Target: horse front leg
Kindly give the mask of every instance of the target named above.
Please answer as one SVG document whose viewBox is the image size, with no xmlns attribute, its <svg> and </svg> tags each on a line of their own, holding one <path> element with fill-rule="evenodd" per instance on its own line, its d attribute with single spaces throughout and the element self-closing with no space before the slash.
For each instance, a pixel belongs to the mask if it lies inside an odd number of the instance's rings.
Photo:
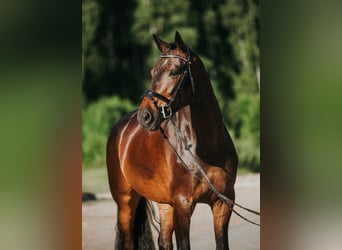
<svg viewBox="0 0 342 250">
<path fill-rule="evenodd" d="M 172 206 L 168 204 L 161 204 L 157 203 L 158 207 L 160 216 L 160 232 L 158 240 L 159 248 L 161 250 L 172 250 L 173 248 L 172 240 L 172 236 L 174 229 L 174 223 L 173 216 L 174 210 Z"/>
<path fill-rule="evenodd" d="M 180 250 L 189 250 L 190 248 L 190 240 L 189 236 L 190 228 L 190 221 L 192 213 L 194 209 L 193 203 L 189 199 L 181 195 L 176 198 L 173 205 L 174 209 L 174 214 L 173 219 L 174 217 L 175 232 L 177 245 L 177 249 Z"/>
<path fill-rule="evenodd" d="M 214 226 L 216 245 L 216 250 L 229 250 L 228 233 L 228 227 L 230 219 L 232 212 L 232 210 L 228 208 L 227 204 L 224 203 L 220 200 L 218 200 L 211 206 L 213 215 Z M 235 199 L 234 192 L 234 191 L 230 193 L 229 197 L 233 199 L 234 200 Z"/>
<path fill-rule="evenodd" d="M 134 249 L 134 239 L 133 230 L 136 210 L 140 197 L 137 193 L 132 190 L 132 191 L 125 194 L 116 195 L 115 200 L 117 203 L 118 207 L 117 222 L 118 230 L 115 243 L 115 249 L 119 249 L 132 250 Z"/>
</svg>

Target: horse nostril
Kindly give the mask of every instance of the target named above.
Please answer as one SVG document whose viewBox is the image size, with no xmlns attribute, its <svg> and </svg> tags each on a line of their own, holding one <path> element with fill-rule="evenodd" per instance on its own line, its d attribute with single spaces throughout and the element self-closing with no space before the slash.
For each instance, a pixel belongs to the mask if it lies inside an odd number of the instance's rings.
<svg viewBox="0 0 342 250">
<path fill-rule="evenodd" d="M 150 112 L 146 111 L 143 113 L 143 118 L 146 124 L 150 123 L 152 120 L 152 114 Z"/>
</svg>

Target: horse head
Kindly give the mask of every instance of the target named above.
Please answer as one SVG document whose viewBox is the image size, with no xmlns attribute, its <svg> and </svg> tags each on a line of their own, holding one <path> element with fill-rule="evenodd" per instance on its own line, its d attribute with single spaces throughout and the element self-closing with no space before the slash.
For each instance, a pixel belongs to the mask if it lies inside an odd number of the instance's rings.
<svg viewBox="0 0 342 250">
<path fill-rule="evenodd" d="M 192 102 L 194 95 L 195 87 L 191 71 L 191 62 L 193 61 L 194 55 L 187 46 L 186 46 L 178 32 L 176 32 L 174 43 L 168 43 L 159 38 L 155 35 L 153 35 L 156 44 L 162 54 L 157 62 L 151 71 L 152 83 L 149 89 L 144 92 L 143 99 L 138 110 L 138 114 L 137 118 L 140 125 L 145 129 L 151 131 L 158 130 L 162 122 L 170 118 L 179 110 Z"/>
</svg>

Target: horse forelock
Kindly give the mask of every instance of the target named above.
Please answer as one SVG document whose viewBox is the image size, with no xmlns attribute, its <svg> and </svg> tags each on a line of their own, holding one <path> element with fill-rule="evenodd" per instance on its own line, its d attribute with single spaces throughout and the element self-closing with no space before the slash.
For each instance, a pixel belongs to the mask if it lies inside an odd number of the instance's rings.
<svg viewBox="0 0 342 250">
<path fill-rule="evenodd" d="M 175 42 L 174 42 L 167 44 L 167 46 L 169 50 L 173 50 L 177 48 L 177 46 Z"/>
</svg>

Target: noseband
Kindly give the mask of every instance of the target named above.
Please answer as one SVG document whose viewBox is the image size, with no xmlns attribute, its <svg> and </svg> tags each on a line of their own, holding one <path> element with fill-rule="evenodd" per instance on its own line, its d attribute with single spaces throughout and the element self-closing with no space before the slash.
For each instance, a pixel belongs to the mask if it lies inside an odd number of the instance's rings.
<svg viewBox="0 0 342 250">
<path fill-rule="evenodd" d="M 193 77 L 192 77 L 190 65 L 191 65 L 191 54 L 189 48 L 187 48 L 187 59 L 184 58 L 180 56 L 174 55 L 161 55 L 160 58 L 177 58 L 185 62 L 186 64 L 186 68 L 183 74 L 183 76 L 176 90 L 171 99 L 169 99 L 166 97 L 158 93 L 151 90 L 145 90 L 143 94 L 143 96 L 147 97 L 151 100 L 155 107 L 158 111 L 158 121 L 157 121 L 155 126 L 159 125 L 162 121 L 166 119 L 170 119 L 174 114 L 175 112 L 173 111 L 174 107 L 172 107 L 180 91 L 182 91 L 187 81 L 190 79 L 192 85 L 193 97 L 195 93 L 195 87 Z M 163 101 L 163 102 L 167 104 L 165 105 L 158 106 L 156 99 Z"/>
</svg>

